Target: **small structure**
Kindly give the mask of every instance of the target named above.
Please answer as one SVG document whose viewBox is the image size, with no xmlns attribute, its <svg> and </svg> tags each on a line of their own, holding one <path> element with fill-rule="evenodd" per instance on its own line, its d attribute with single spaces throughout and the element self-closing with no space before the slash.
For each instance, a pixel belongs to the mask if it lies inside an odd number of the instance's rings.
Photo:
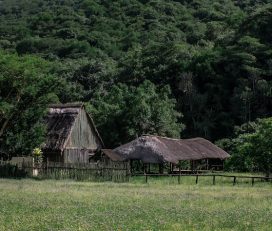
<svg viewBox="0 0 272 231">
<path fill-rule="evenodd" d="M 99 163 L 100 162 L 105 166 L 113 166 L 115 167 L 126 168 L 129 172 L 130 168 L 130 160 L 128 159 L 126 159 L 120 155 L 115 153 L 112 149 L 101 149 L 101 151 L 98 156 L 97 154 L 97 159 L 99 159 Z"/>
<path fill-rule="evenodd" d="M 128 159 L 127 159 L 121 155 L 117 154 L 111 149 L 102 149 L 101 152 L 101 159 L 100 157 L 101 161 L 102 161 L 106 163 L 113 162 L 117 163 L 118 162 L 128 162 Z"/>
<path fill-rule="evenodd" d="M 101 138 L 96 128 L 92 119 L 85 110 L 84 105 L 80 103 L 72 104 L 62 104 L 50 105 L 48 113 L 45 119 L 45 123 L 47 127 L 47 131 L 46 140 L 45 144 L 42 149 L 44 156 L 47 161 L 69 163 L 88 163 L 90 158 L 99 150 L 104 146 Z"/>
<path fill-rule="evenodd" d="M 181 167 L 180 165 L 182 161 L 189 161 L 189 166 L 190 170 L 197 170 L 201 163 L 201 168 L 207 170 L 212 169 L 221 170 L 223 167 L 223 161 L 230 156 L 228 153 L 204 138 L 182 139 L 175 139 L 164 137 L 150 135 L 146 135 L 138 138 L 111 151 L 106 151 L 105 153 L 109 158 L 124 161 L 129 160 L 132 166 L 134 160 L 141 161 L 144 165 L 149 164 L 149 172 L 150 170 L 150 164 L 159 164 L 161 170 L 163 164 L 170 163 L 170 171 L 173 172 L 175 166 L 179 165 L 179 171 Z"/>
</svg>

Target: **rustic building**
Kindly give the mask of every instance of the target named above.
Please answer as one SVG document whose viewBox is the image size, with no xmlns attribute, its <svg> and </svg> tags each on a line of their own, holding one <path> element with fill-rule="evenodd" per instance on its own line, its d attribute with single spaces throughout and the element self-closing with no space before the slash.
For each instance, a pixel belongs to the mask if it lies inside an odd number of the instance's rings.
<svg viewBox="0 0 272 231">
<path fill-rule="evenodd" d="M 112 168 L 119 169 L 120 173 L 124 174 L 125 172 L 125 176 L 129 176 L 131 172 L 130 171 L 130 161 L 128 160 L 126 160 L 119 155 L 115 153 L 110 149 L 102 149 L 100 153 L 99 154 L 99 160 L 102 164 L 102 165 L 107 167 L 108 168 Z M 115 171 L 116 173 L 116 170 Z"/>
<path fill-rule="evenodd" d="M 85 110 L 84 105 L 80 103 L 78 104 L 64 104 L 50 105 L 48 114 L 45 119 L 45 122 L 47 126 L 47 130 L 46 141 L 42 148 L 44 156 L 48 161 L 60 162 L 69 163 L 88 163 L 90 158 L 99 150 L 103 147 L 103 142 L 96 128 L 92 119 Z"/>
<path fill-rule="evenodd" d="M 221 169 L 223 168 L 223 161 L 230 156 L 229 154 L 220 148 L 209 141 L 203 138 L 183 139 L 175 139 L 164 137 L 150 135 L 146 135 L 138 138 L 128 143 L 116 148 L 111 151 L 107 150 L 105 153 L 108 157 L 124 161 L 128 160 L 133 161 L 135 160 L 140 161 L 145 164 L 160 164 L 170 163 L 170 168 L 178 164 L 182 161 L 190 161 L 190 169 L 197 169 L 197 163 L 200 163 L 202 160 L 202 164 L 206 170 L 214 168 Z"/>
</svg>

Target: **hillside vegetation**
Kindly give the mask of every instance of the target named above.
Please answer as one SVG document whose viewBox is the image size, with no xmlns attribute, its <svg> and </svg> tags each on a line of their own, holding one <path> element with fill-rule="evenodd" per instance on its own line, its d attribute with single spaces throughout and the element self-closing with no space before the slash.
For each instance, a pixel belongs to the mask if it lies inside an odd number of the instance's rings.
<svg viewBox="0 0 272 231">
<path fill-rule="evenodd" d="M 99 0 L 2 0 L 0 4 L 0 90 L 0 138 L 5 149 L 13 153 L 27 153 L 41 142 L 45 130 L 40 120 L 49 102 L 86 101 L 88 110 L 92 114 L 107 147 L 114 147 L 144 133 L 150 133 L 174 137 L 188 137 L 201 136 L 215 141 L 224 137 L 232 137 L 235 126 L 260 118 L 272 116 L 272 0 L 245 1 L 227 0 L 120 0 L 113 1 Z"/>
</svg>

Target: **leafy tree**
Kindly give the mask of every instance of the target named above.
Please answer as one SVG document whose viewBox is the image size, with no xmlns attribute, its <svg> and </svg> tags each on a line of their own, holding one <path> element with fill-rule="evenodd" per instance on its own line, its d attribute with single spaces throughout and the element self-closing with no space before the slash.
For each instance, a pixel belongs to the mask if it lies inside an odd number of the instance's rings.
<svg viewBox="0 0 272 231">
<path fill-rule="evenodd" d="M 201 136 L 214 140 L 235 135 L 234 126 L 252 122 L 257 118 L 272 117 L 272 111 L 272 56 L 271 31 L 272 9 L 270 0 L 251 1 L 215 0 L 181 0 L 177 1 L 161 0 L 125 0 L 107 1 L 85 0 L 48 1 L 40 0 L 3 0 L 0 4 L 0 47 L 11 54 L 31 54 L 51 62 L 53 66 L 50 72 L 59 81 L 63 81 L 62 90 L 58 95 L 61 102 L 76 101 L 96 102 L 94 108 L 98 108 L 99 97 L 106 102 L 103 97 L 113 91 L 112 88 L 129 88 L 128 93 L 122 92 L 120 102 L 147 80 L 155 84 L 157 90 L 170 85 L 172 96 L 176 101 L 175 111 L 184 114 L 183 121 L 187 127 L 182 133 L 183 137 Z M 142 130 L 141 126 L 134 121 L 132 134 L 139 133 L 134 129 Z M 118 135 L 108 142 L 113 143 L 121 142 L 123 137 Z M 118 128 L 124 124 L 127 132 L 129 124 L 124 118 Z M 117 121 L 110 121 L 107 126 L 112 127 L 116 126 Z M 128 103 L 123 103 L 124 107 L 130 107 Z M 114 101 L 109 105 L 118 105 Z M 119 134 L 127 134 L 121 130 Z M 111 120 L 110 115 L 106 119 Z"/>
<path fill-rule="evenodd" d="M 138 88 L 126 86 L 128 85 L 120 84 L 115 86 L 106 93 L 101 92 L 96 94 L 95 99 L 90 102 L 93 103 L 89 106 L 89 110 L 93 115 L 99 129 L 104 139 L 109 146 L 113 147 L 119 144 L 127 142 L 143 134 L 151 134 L 174 137 L 179 137 L 184 125 L 178 121 L 181 115 L 175 109 L 175 100 L 170 98 L 170 90 L 168 86 L 161 89 L 156 88 L 154 84 L 149 81 L 144 81 Z"/>
<path fill-rule="evenodd" d="M 272 118 L 268 118 L 266 119 L 259 119 L 254 122 L 248 123 L 236 128 L 235 131 L 235 137 L 230 139 L 222 139 L 216 143 L 223 148 L 231 154 L 231 158 L 227 162 L 226 168 L 238 171 L 260 171 L 264 172 L 268 177 L 272 170 L 272 148 L 271 144 L 272 132 Z"/>
<path fill-rule="evenodd" d="M 271 143 L 272 135 L 272 118 L 268 118 L 260 121 L 258 127 L 254 133 L 246 135 L 244 138 L 244 140 L 243 144 L 239 147 L 239 151 L 245 155 L 247 155 L 251 157 L 253 163 L 259 170 L 263 172 L 268 176 L 272 171 L 272 141 Z"/>
<path fill-rule="evenodd" d="M 19 57 L 16 55 L 11 55 L 1 52 L 0 57 L 0 130 L 1 148 L 5 147 L 11 154 L 31 154 L 31 150 L 42 143 L 45 130 L 45 128 L 41 120 L 42 117 L 46 111 L 48 103 L 59 101 L 56 93 L 62 82 L 50 73 L 50 64 L 42 59 L 31 56 Z"/>
</svg>

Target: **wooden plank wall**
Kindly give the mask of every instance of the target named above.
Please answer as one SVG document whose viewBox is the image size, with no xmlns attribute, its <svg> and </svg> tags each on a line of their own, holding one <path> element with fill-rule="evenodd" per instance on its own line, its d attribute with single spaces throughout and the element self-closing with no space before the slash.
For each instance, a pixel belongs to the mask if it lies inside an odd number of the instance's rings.
<svg viewBox="0 0 272 231">
<path fill-rule="evenodd" d="M 86 149 L 70 148 L 68 148 L 64 150 L 63 155 L 64 159 L 64 163 L 88 163 L 89 161 L 89 151 Z"/>
<path fill-rule="evenodd" d="M 67 143 L 67 148 L 73 148 L 73 147 L 89 149 L 93 149 L 101 148 L 102 146 L 97 136 L 93 126 L 90 122 L 85 111 L 86 110 L 81 110 L 73 128 L 70 138 Z"/>
</svg>

